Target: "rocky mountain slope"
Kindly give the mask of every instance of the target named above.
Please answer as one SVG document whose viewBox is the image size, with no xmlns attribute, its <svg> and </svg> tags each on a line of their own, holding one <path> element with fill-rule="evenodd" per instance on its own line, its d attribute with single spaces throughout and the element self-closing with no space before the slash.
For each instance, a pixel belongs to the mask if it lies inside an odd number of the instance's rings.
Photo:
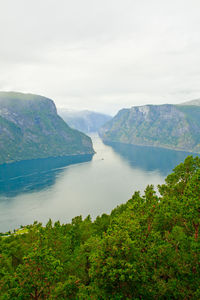
<svg viewBox="0 0 200 300">
<path fill-rule="evenodd" d="M 184 102 L 180 105 L 191 105 L 200 106 L 200 99 L 194 99 L 196 100 L 186 101 L 188 102 Z"/>
<path fill-rule="evenodd" d="M 102 126 L 113 117 L 100 113 L 84 110 L 86 111 L 71 111 L 64 109 L 58 108 L 58 113 L 67 123 L 71 127 L 84 132 L 86 133 L 97 132 L 101 126 Z"/>
<path fill-rule="evenodd" d="M 8 92 L 0 92 L 0 164 L 29 159 L 62 156 L 81 154 L 90 154 L 94 153 L 91 140 L 88 136 L 76 130 L 72 129 L 58 116 L 54 102 L 47 98 L 37 95 Z"/>
<path fill-rule="evenodd" d="M 149 146 L 154 146 L 200 153 L 200 106 L 176 105 L 167 105 L 148 105 L 135 107 L 120 110 L 117 115 L 100 129 L 100 135 L 104 141 L 111 142 L 120 142 L 130 144 Z"/>
</svg>

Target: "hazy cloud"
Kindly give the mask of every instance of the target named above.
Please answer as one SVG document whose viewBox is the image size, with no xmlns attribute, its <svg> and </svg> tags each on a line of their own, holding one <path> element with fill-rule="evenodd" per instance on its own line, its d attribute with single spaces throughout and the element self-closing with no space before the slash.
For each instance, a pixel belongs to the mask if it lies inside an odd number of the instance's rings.
<svg viewBox="0 0 200 300">
<path fill-rule="evenodd" d="M 69 108 L 80 109 L 84 108 L 114 113 L 120 108 L 149 103 L 176 103 L 195 98 L 200 96 L 200 20 L 199 16 L 200 6 L 199 0 L 153 0 L 149 1 L 145 0 L 75 0 L 71 1 L 67 0 L 17 0 L 0 0 L 1 7 L 0 14 L 0 34 L 1 38 L 0 57 L 1 74 L 0 79 L 0 89 L 30 92 L 44 95 L 53 98 L 57 105 Z"/>
</svg>

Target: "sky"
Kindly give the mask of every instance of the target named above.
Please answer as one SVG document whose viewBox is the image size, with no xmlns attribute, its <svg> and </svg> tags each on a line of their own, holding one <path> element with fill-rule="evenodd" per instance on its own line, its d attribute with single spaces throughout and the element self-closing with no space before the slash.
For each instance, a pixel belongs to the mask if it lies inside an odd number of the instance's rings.
<svg viewBox="0 0 200 300">
<path fill-rule="evenodd" d="M 200 98 L 200 0 L 194 0 L 90 0 L 0 0 L 0 91 L 16 91 L 33 93 L 45 96 L 53 99 L 57 107 L 80 110 L 85 109 L 94 110 L 114 115 L 119 109 L 136 105 L 174 103 Z"/>
</svg>

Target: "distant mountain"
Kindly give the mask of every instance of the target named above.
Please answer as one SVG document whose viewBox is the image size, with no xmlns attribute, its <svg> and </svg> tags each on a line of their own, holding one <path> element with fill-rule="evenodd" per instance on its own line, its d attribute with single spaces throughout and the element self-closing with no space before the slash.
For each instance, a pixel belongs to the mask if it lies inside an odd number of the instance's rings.
<svg viewBox="0 0 200 300">
<path fill-rule="evenodd" d="M 200 106 L 200 99 L 197 99 L 193 100 L 181 103 L 180 105 L 191 105 L 194 106 L 192 105 L 199 106 Z"/>
<path fill-rule="evenodd" d="M 85 110 L 83 111 L 71 111 L 64 109 L 58 108 L 58 113 L 67 123 L 71 127 L 84 132 L 86 133 L 97 132 L 101 126 L 102 126 L 113 117 L 100 113 Z"/>
<path fill-rule="evenodd" d="M 91 140 L 88 136 L 76 130 L 72 129 L 58 116 L 54 102 L 47 98 L 38 95 L 9 92 L 0 92 L 0 164 L 23 160 L 71 155 L 84 154 L 90 154 L 94 153 Z"/>
<path fill-rule="evenodd" d="M 200 153 L 200 106 L 174 105 L 167 105 L 148 105 L 135 107 L 120 110 L 116 116 L 102 127 L 99 132 L 102 139 L 107 142 L 120 142 L 129 144 L 162 147 L 172 149 L 181 150 Z"/>
</svg>

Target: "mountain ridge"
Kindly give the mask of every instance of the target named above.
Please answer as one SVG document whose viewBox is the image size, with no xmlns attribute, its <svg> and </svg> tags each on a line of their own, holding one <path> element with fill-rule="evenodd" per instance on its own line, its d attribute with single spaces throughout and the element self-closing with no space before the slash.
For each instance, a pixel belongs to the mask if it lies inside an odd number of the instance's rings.
<svg viewBox="0 0 200 300">
<path fill-rule="evenodd" d="M 72 111 L 60 108 L 58 108 L 58 114 L 73 128 L 84 132 L 85 133 L 97 132 L 102 125 L 103 125 L 112 118 L 111 116 L 101 113 L 93 111 L 87 110 L 76 111 Z"/>
<path fill-rule="evenodd" d="M 198 98 L 196 99 L 184 102 L 178 105 L 180 105 L 184 106 L 185 105 L 200 106 L 200 98 Z"/>
</svg>

